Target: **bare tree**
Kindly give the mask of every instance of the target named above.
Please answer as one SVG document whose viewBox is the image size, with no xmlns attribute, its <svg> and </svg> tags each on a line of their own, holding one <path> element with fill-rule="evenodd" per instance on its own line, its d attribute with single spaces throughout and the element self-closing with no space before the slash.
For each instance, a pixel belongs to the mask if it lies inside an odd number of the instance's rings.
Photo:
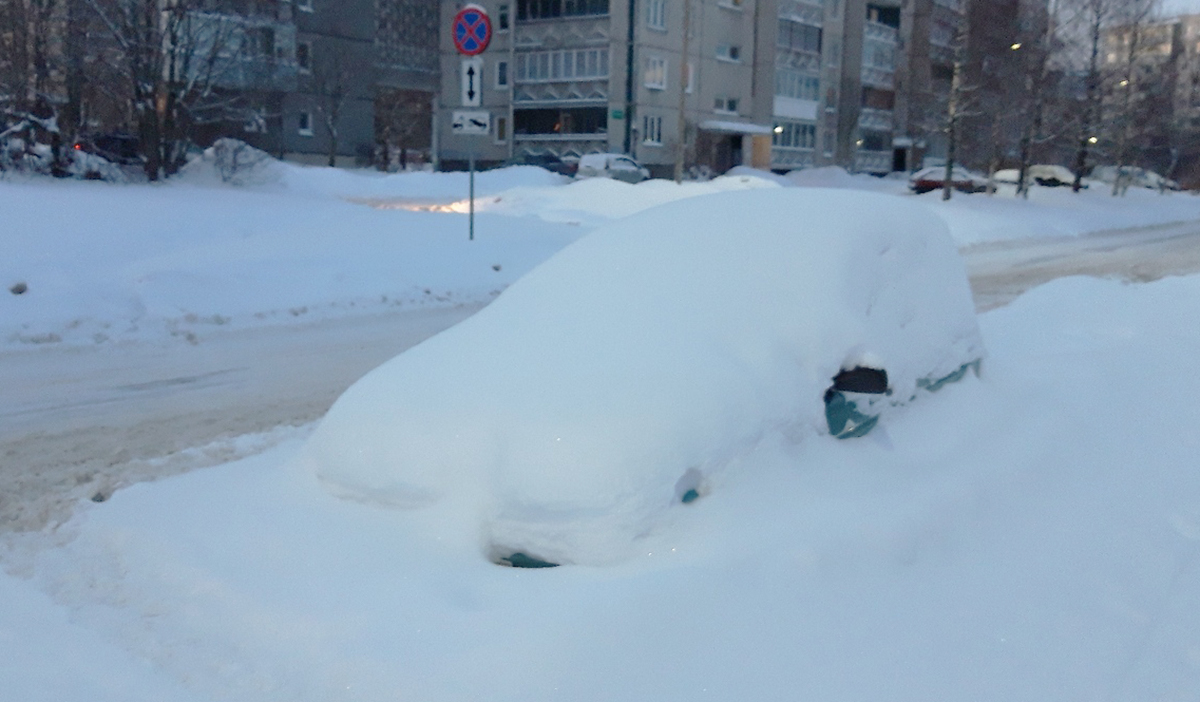
<svg viewBox="0 0 1200 702">
<path fill-rule="evenodd" d="M 972 88 L 966 84 L 966 74 L 967 54 L 970 31 L 970 4 L 969 0 L 964 5 L 963 21 L 956 33 L 953 49 L 954 53 L 951 82 L 947 103 L 944 128 L 947 139 L 947 149 L 942 198 L 945 202 L 951 199 L 953 190 L 953 169 L 959 142 L 959 130 L 961 121 L 967 114 L 967 100 Z"/>
<path fill-rule="evenodd" d="M 328 166 L 335 167 L 338 150 L 341 120 L 344 106 L 351 95 L 353 80 L 352 71 L 342 52 L 326 52 L 318 55 L 313 63 L 312 84 L 317 100 L 317 108 L 328 135 Z"/>
<path fill-rule="evenodd" d="M 1108 103 L 1108 121 L 1112 129 L 1116 170 L 1112 195 L 1124 195 L 1129 185 L 1128 168 L 1131 164 L 1132 150 L 1139 129 L 1138 118 L 1148 103 L 1149 92 L 1143 89 L 1150 87 L 1153 76 L 1148 72 L 1140 70 L 1150 43 L 1148 33 L 1158 5 L 1157 0 L 1121 0 L 1115 15 L 1116 28 L 1108 35 L 1116 58 L 1114 81 Z"/>
<path fill-rule="evenodd" d="M 429 145 L 431 134 L 431 95 L 427 92 L 408 90 L 391 90 L 382 92 L 377 96 L 375 105 L 376 132 L 378 136 L 381 153 L 378 166 L 384 171 L 391 167 L 391 151 L 395 148 L 400 156 L 399 168 L 404 171 L 408 164 L 408 150 L 418 144 Z"/>
<path fill-rule="evenodd" d="M 201 0 L 84 0 L 106 30 L 116 49 L 112 54 L 115 69 L 124 81 L 145 162 L 145 173 L 151 181 L 171 175 L 183 165 L 195 125 L 211 113 L 229 106 L 230 100 L 218 90 L 221 74 L 232 69 L 241 45 L 238 25 L 229 16 L 205 12 Z"/>
<path fill-rule="evenodd" d="M 1103 79 L 1101 55 L 1105 33 L 1117 14 L 1118 4 L 1125 0 L 1069 0 L 1069 9 L 1083 53 L 1081 64 L 1084 81 L 1084 93 L 1082 101 L 1078 104 L 1075 141 L 1074 174 L 1073 191 L 1078 192 L 1083 188 L 1082 180 L 1087 171 L 1092 148 L 1098 141 L 1096 133 L 1102 114 L 1103 96 L 1102 87 Z"/>
</svg>

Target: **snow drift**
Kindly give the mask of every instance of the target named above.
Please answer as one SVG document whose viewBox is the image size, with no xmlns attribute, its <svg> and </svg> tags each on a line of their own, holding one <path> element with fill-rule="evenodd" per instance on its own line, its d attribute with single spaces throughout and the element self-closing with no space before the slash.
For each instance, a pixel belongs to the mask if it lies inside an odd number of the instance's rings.
<svg viewBox="0 0 1200 702">
<path fill-rule="evenodd" d="M 964 267 L 943 223 L 919 204 L 888 196 L 829 190 L 771 189 L 723 194 L 665 205 L 596 230 L 524 277 L 477 315 L 374 370 L 340 397 L 307 445 L 303 459 L 332 492 L 366 502 L 412 509 L 440 503 L 437 517 L 457 524 L 440 535 L 459 533 L 493 559 L 519 551 L 551 562 L 599 564 L 618 561 L 671 510 L 686 508 L 683 497 L 704 496 L 722 467 L 774 431 L 797 437 L 825 434 L 823 395 L 839 370 L 865 364 L 886 368 L 894 400 L 911 399 L 922 380 L 947 376 L 983 355 Z"/>
</svg>

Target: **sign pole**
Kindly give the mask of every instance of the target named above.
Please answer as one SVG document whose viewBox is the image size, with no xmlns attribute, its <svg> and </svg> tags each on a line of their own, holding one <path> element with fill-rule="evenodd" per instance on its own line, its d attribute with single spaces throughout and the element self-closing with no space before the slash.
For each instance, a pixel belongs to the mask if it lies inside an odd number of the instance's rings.
<svg viewBox="0 0 1200 702">
<path fill-rule="evenodd" d="M 469 157 L 469 240 L 474 241 L 474 221 L 475 199 L 474 195 L 475 189 L 475 151 L 472 147 Z"/>
<path fill-rule="evenodd" d="M 463 107 L 482 107 L 483 60 L 479 55 L 488 47 L 492 34 L 491 22 L 484 7 L 470 3 L 461 8 L 452 21 L 451 35 L 457 52 L 463 56 L 460 79 L 462 91 L 461 103 Z M 453 133 L 471 138 L 475 135 L 487 135 L 490 131 L 490 112 L 485 111 L 460 111 L 454 113 L 451 127 Z M 469 240 L 474 241 L 475 179 L 475 144 L 472 143 L 469 153 Z"/>
</svg>

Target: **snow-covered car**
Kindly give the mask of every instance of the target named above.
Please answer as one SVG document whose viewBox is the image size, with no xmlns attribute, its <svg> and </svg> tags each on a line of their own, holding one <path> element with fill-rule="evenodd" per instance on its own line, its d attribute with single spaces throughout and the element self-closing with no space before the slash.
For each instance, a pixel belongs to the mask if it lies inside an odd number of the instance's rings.
<svg viewBox="0 0 1200 702">
<path fill-rule="evenodd" d="M 1047 187 L 1054 187 L 1073 186 L 1075 175 L 1071 170 L 1063 166 L 1043 164 L 1029 165 L 1026 176 L 1028 182 Z M 1016 185 L 1020 176 L 1019 169 L 1003 169 L 997 171 L 993 176 L 995 182 Z M 1082 187 L 1088 187 L 1085 182 Z"/>
<path fill-rule="evenodd" d="M 623 154 L 603 153 L 599 154 L 586 154 L 580 158 L 576 174 L 577 178 L 603 177 L 630 183 L 638 183 L 651 177 L 649 171 L 635 160 Z"/>
<path fill-rule="evenodd" d="M 682 510 L 699 509 L 740 457 L 775 439 L 840 440 L 864 435 L 909 402 L 977 369 L 984 353 L 963 263 L 943 221 L 916 200 L 856 191 L 809 188 L 763 188 L 680 200 L 616 221 L 584 237 L 512 285 L 478 314 L 398 356 L 361 379 L 336 402 L 305 447 L 301 460 L 329 491 L 358 502 L 411 510 L 414 528 L 427 529 L 439 548 L 453 548 L 508 565 L 607 564 L 631 557 L 641 536 Z"/>
<path fill-rule="evenodd" d="M 921 194 L 942 189 L 945 181 L 945 165 L 927 167 L 913 173 L 909 179 L 909 187 L 914 193 Z M 987 178 L 979 175 L 960 166 L 953 166 L 951 176 L 952 187 L 959 192 L 970 193 L 986 192 L 987 187 Z"/>
<path fill-rule="evenodd" d="M 1097 166 L 1092 171 L 1091 178 L 1112 185 L 1116 180 L 1119 173 L 1123 174 L 1131 186 L 1153 189 L 1181 190 L 1179 183 L 1150 170 L 1133 166 L 1126 166 L 1119 169 L 1115 166 Z"/>
</svg>

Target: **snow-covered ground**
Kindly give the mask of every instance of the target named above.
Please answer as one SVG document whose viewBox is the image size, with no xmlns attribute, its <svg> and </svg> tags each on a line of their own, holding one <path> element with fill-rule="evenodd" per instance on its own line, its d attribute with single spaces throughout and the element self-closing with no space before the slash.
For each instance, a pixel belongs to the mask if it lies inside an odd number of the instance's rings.
<svg viewBox="0 0 1200 702">
<path fill-rule="evenodd" d="M 1077 278 L 1053 282 L 979 319 L 990 353 L 982 379 L 967 378 L 891 417 L 879 435 L 850 442 L 823 436 L 767 438 L 728 467 L 720 483 L 668 525 L 643 539 L 641 556 L 616 566 L 522 570 L 496 567 L 480 555 L 438 548 L 438 514 L 380 509 L 331 497 L 294 460 L 306 430 L 261 456 L 121 491 L 54 532 L 10 540 L 4 563 L 14 575 L 0 576 L 0 676 L 8 697 L 24 700 L 465 700 L 755 699 L 1194 700 L 1200 693 L 1200 486 L 1195 404 L 1200 378 L 1189 371 L 1200 345 L 1200 331 L 1178 320 L 1200 318 L 1200 277 L 1136 285 Z"/>
<path fill-rule="evenodd" d="M 69 523 L 0 540 L 0 689 L 14 700 L 156 701 L 761 699 L 912 700 L 1196 700 L 1200 695 L 1200 476 L 1196 471 L 1199 376 L 1189 371 L 1200 348 L 1200 320 L 1200 275 L 1135 285 L 1081 278 L 1054 281 L 978 318 L 988 356 L 982 371 L 885 416 L 873 433 L 853 441 L 772 425 L 728 455 L 700 498 L 639 535 L 635 553 L 608 565 L 529 570 L 493 565 L 448 504 L 401 511 L 334 497 L 303 458 L 313 427 L 287 428 L 195 449 L 249 458 L 119 491 L 104 503 L 83 503 Z M 614 215 L 712 191 L 786 187 L 781 179 L 742 172 L 709 184 L 564 183 L 527 169 L 484 179 L 477 241 L 469 243 L 454 192 L 464 181 L 455 174 L 383 176 L 286 167 L 241 190 L 217 185 L 203 171 L 160 187 L 0 182 L 3 285 L 27 284 L 24 294 L 0 294 L 0 342 L 26 355 L 53 344 L 164 341 L 172 334 L 202 343 L 209 330 L 366 313 L 386 308 L 483 301 Z M 908 198 L 940 214 L 959 245 L 1019 236 L 1053 236 L 1200 217 L 1200 199 L 1133 192 L 1124 201 L 1038 189 L 1029 203 L 1002 197 Z M 832 173 L 794 174 L 804 184 L 888 191 L 904 184 Z M 706 226 L 737 227 L 694 208 Z"/>
<path fill-rule="evenodd" d="M 655 179 L 635 186 L 606 180 L 572 181 L 537 168 L 519 167 L 478 174 L 476 241 L 467 241 L 467 175 L 462 173 L 413 173 L 389 175 L 270 163 L 243 187 L 224 186 L 209 165 L 198 163 L 177 180 L 162 185 L 115 185 L 88 182 L 0 181 L 0 287 L 23 294 L 0 294 L 0 348 L 23 348 L 48 344 L 93 345 L 124 341 L 196 340 L 229 328 L 298 323 L 405 308 L 484 303 L 526 272 L 596 226 L 672 200 L 742 189 L 822 186 L 905 194 L 906 181 L 849 175 L 837 169 L 817 169 L 780 176 L 744 168 L 709 182 L 676 184 Z M 942 216 L 959 246 L 1000 239 L 1068 235 L 1200 218 L 1200 197 L 1132 190 L 1126 198 L 1112 198 L 1099 186 L 1077 196 L 1064 189 L 1037 188 L 1028 203 L 1005 192 L 995 197 L 957 195 L 947 204 L 935 192 L 914 198 Z"/>
</svg>

